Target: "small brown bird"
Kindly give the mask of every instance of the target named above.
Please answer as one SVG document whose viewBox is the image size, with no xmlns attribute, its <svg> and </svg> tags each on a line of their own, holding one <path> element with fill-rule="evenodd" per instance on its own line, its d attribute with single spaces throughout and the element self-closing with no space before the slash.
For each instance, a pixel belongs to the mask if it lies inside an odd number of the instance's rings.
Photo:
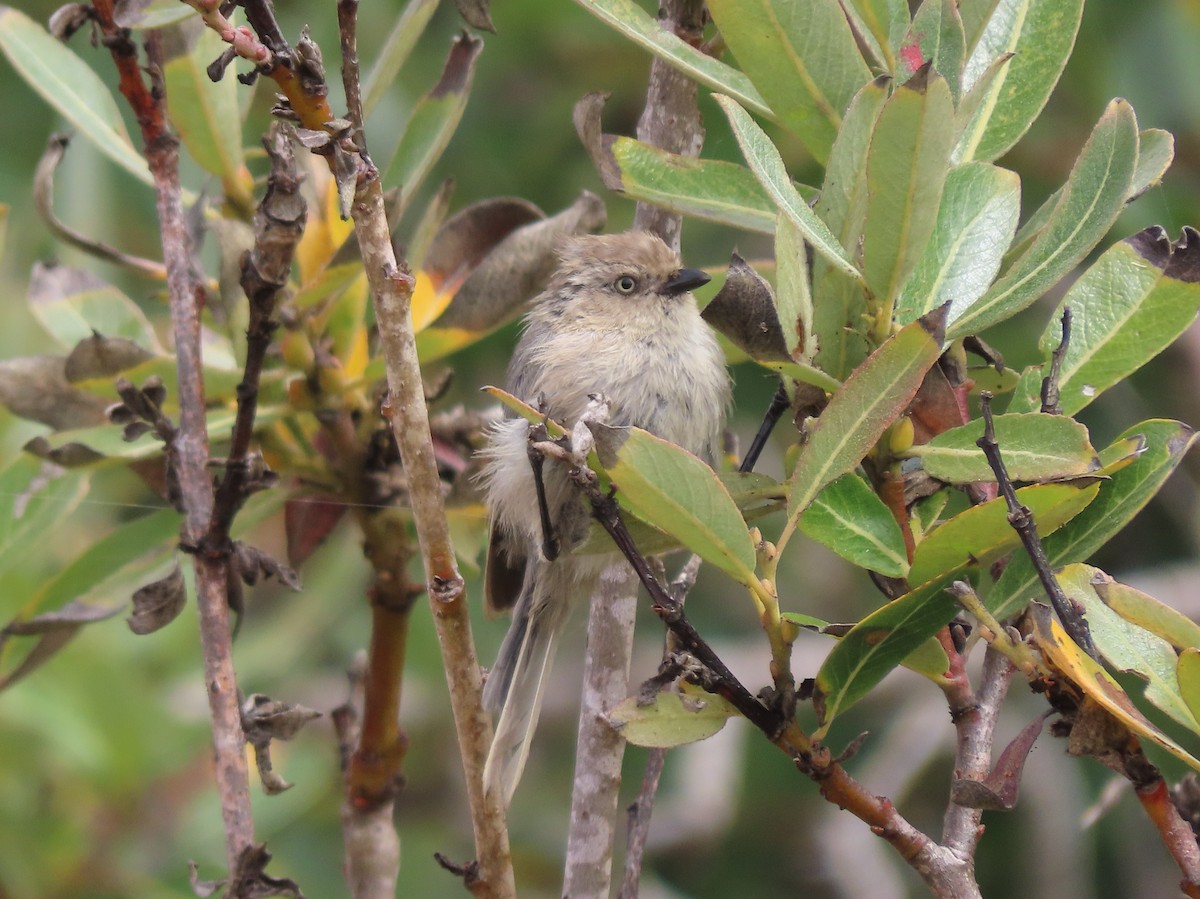
<svg viewBox="0 0 1200 899">
<path fill-rule="evenodd" d="M 588 406 L 590 394 L 603 394 L 610 403 L 609 425 L 642 427 L 714 464 L 719 457 L 724 418 L 731 394 L 722 350 L 701 317 L 690 290 L 710 280 L 703 272 L 683 267 L 677 254 L 648 231 L 571 238 L 560 251 L 560 266 L 543 293 L 534 300 L 508 370 L 508 391 L 570 429 Z M 484 481 L 491 523 L 486 591 L 491 609 L 513 608 L 513 620 L 485 686 L 485 705 L 501 711 L 485 771 L 486 789 L 501 790 L 509 803 L 524 766 L 559 635 L 576 596 L 589 596 L 599 574 L 616 556 L 573 556 L 570 551 L 587 535 L 589 511 L 560 466 L 549 462 L 544 469 L 546 504 L 561 552 L 548 559 L 528 451 L 528 422 L 510 416 L 493 428 L 485 455 Z"/>
</svg>

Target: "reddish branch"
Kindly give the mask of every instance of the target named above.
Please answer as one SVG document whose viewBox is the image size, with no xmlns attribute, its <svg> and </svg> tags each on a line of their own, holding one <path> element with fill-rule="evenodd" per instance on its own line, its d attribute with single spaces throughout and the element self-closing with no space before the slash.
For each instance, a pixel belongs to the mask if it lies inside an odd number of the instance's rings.
<svg viewBox="0 0 1200 899">
<path fill-rule="evenodd" d="M 201 286 L 195 281 L 192 251 L 187 235 L 178 176 L 178 141 L 167 129 L 163 99 L 161 46 L 156 32 L 149 32 L 147 44 L 150 86 L 145 83 L 129 33 L 116 25 L 112 0 L 96 0 L 94 8 L 105 46 L 110 50 L 119 74 L 119 87 L 133 110 L 141 131 L 147 163 L 153 176 L 167 278 L 179 383 L 180 425 L 174 448 L 176 472 L 185 514 L 183 544 L 198 547 L 211 524 L 214 490 L 208 470 L 208 448 L 200 337 Z M 247 765 L 232 655 L 226 587 L 227 559 L 197 555 L 194 563 L 206 683 L 212 721 L 216 776 L 225 830 L 227 862 L 231 877 L 254 846 Z"/>
<path fill-rule="evenodd" d="M 1165 781 L 1159 776 L 1149 783 L 1140 785 L 1136 789 L 1137 797 L 1158 831 L 1163 842 L 1184 875 L 1179 887 L 1187 896 L 1200 899 L 1200 847 L 1197 843 L 1196 835 L 1189 824 L 1183 820 L 1178 809 L 1172 801 Z"/>
</svg>

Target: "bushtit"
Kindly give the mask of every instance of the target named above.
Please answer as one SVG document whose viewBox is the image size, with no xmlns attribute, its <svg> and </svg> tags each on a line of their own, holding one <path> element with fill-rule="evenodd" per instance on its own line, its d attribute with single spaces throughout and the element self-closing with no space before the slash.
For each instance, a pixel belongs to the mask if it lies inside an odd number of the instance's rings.
<svg viewBox="0 0 1200 899">
<path fill-rule="evenodd" d="M 560 266 L 545 290 L 534 300 L 508 370 L 508 390 L 570 430 L 595 393 L 610 401 L 609 425 L 642 427 L 714 464 L 718 460 L 730 387 L 721 348 L 700 315 L 690 290 L 710 280 L 703 272 L 682 267 L 678 255 L 648 231 L 572 238 L 560 250 Z M 528 449 L 529 424 L 511 416 L 494 427 L 485 454 L 484 480 L 491 524 L 486 581 L 487 602 L 491 610 L 513 608 L 513 620 L 485 686 L 484 704 L 501 712 L 485 771 L 486 788 L 502 791 L 506 804 L 510 800 L 526 761 L 556 643 L 575 597 L 590 595 L 598 575 L 616 555 L 570 555 L 587 533 L 590 517 L 586 505 L 560 464 L 547 463 L 542 472 L 552 534 L 544 536 Z M 544 551 L 547 536 L 558 542 L 559 552 L 552 560 Z"/>
</svg>

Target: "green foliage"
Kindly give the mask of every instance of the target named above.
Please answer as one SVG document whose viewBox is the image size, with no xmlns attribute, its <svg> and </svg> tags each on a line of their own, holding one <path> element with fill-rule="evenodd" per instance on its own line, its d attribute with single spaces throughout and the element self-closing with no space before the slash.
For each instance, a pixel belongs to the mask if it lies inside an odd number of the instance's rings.
<svg viewBox="0 0 1200 899">
<path fill-rule="evenodd" d="M 911 14 L 903 0 L 709 0 L 718 40 L 697 48 L 666 31 L 633 0 L 578 0 L 586 12 L 709 90 L 726 121 L 710 121 L 712 152 L 740 153 L 742 159 L 684 157 L 625 135 L 596 135 L 588 147 L 609 190 L 751 236 L 716 231 L 723 254 L 741 239 L 774 249 L 772 300 L 787 357 L 754 359 L 781 376 L 798 416 L 783 481 L 723 474 L 642 430 L 601 433 L 593 466 L 612 484 L 645 553 L 686 545 L 745 589 L 775 648 L 802 626 L 839 638 L 815 673 L 818 738 L 902 664 L 943 685 L 949 657 L 937 637 L 962 606 L 946 589 L 955 579 L 975 582 L 987 614 L 1003 622 L 1022 614 L 1040 672 L 1072 683 L 1138 736 L 1193 767 L 1200 693 L 1200 632 L 1186 616 L 1082 563 L 1119 535 L 1180 465 L 1196 434 L 1181 422 L 1153 419 L 1130 427 L 1098 455 L 1076 414 L 1131 378 L 1186 331 L 1200 306 L 1196 231 L 1173 243 L 1162 229 L 1148 229 L 1094 254 L 1130 203 L 1160 181 L 1175 155 L 1170 134 L 1140 125 L 1129 102 L 1111 100 L 1094 125 L 1063 129 L 1057 156 L 1074 162 L 1062 184 L 1033 188 L 1032 156 L 1045 154 L 1034 126 L 1063 73 L 1081 27 L 1083 0 L 923 0 Z M 412 0 L 382 44 L 365 85 L 366 113 L 395 125 L 397 138 L 370 144 L 385 173 L 398 242 L 407 245 L 416 281 L 413 310 L 422 360 L 456 362 L 514 316 L 544 280 L 562 236 L 600 227 L 604 205 L 589 195 L 551 216 L 525 200 L 485 200 L 450 216 L 450 189 L 429 182 L 470 116 L 480 42 L 456 38 L 433 89 L 401 91 L 421 53 L 437 4 Z M 118 373 L 139 384 L 156 375 L 167 385 L 166 413 L 177 415 L 172 357 L 155 301 L 68 268 L 71 277 L 36 281 L 27 310 L 56 347 L 53 356 L 22 356 L 0 371 L 0 397 L 12 412 L 52 427 L 0 471 L 0 570 L 9 578 L 77 513 L 98 478 L 160 460 L 162 445 L 149 435 L 128 442 L 117 425 L 97 423 Z M 346 459 L 330 446 L 329 420 L 346 421 L 359 446 L 373 446 L 379 360 L 361 261 L 327 171 L 309 167 L 309 216 L 287 292 L 283 332 L 264 376 L 255 437 L 292 499 L 311 490 L 347 499 Z M 261 177 L 253 98 L 231 75 L 213 84 L 203 71 L 222 48 L 211 32 L 168 59 L 163 72 L 172 123 L 193 166 L 189 197 L 216 196 L 198 210 L 218 258 L 205 313 L 209 429 L 219 446 L 229 432 L 245 348 L 237 279 Z M 56 549 L 56 568 L 9 601 L 0 682 L 23 678 L 159 566 L 176 539 L 177 514 L 162 507 Z M 113 92 L 84 59 L 19 10 L 0 8 L 0 50 L 20 77 L 109 161 L 150 182 Z M 994 426 L 1001 453 L 1067 595 L 1082 605 L 1106 667 L 1141 682 L 1134 692 L 1075 647 L 1035 601 L 1043 588 L 1010 523 L 1007 505 L 978 486 L 996 480 L 976 442 L 984 431 L 974 400 L 983 385 L 1013 394 Z M 888 599 L 827 624 L 790 566 L 800 552 L 796 531 L 888 584 Z M 632 743 L 670 747 L 711 736 L 735 713 L 722 699 L 663 693 L 647 708 L 629 700 L 613 717 Z M 1062 297 L 1040 335 L 1040 364 L 964 378 L 965 339 L 992 330 L 1011 343 L 1022 312 L 1049 294 Z M 449 489 L 463 563 L 473 563 L 484 527 L 478 500 L 458 470 Z M 71 364 L 89 340 L 133 342 L 143 354 L 82 375 Z M 1061 341 L 1065 306 L 1075 321 L 1057 373 L 1062 415 L 1042 413 L 1039 390 Z M 476 142 L 467 158 L 476 168 L 495 167 L 501 150 Z M 759 522 L 774 544 L 747 524 L 784 505 L 783 522 Z M 541 146 L 522 148 L 520 165 L 539 170 Z M 1140 710 L 1147 706 L 1184 733 L 1165 733 Z M 43 459 L 74 467 L 44 484 Z M 440 445 L 454 464 L 466 468 L 466 447 Z M 579 552 L 612 551 L 598 530 Z M 24 400 L 50 395 L 55 415 Z M 1072 98 L 1094 118 L 1102 101 Z M 314 611 L 297 631 L 321 633 Z M 956 499 L 960 485 L 973 492 L 967 509 Z"/>
</svg>

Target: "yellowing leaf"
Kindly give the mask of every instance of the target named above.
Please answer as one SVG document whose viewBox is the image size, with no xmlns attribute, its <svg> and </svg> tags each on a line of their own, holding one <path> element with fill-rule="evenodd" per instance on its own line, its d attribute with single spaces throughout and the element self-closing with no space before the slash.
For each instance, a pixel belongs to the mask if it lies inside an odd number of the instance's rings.
<svg viewBox="0 0 1200 899">
<path fill-rule="evenodd" d="M 411 312 L 414 332 L 419 333 L 424 330 L 438 318 L 447 307 L 453 297 L 456 287 L 461 285 L 461 278 L 449 283 L 445 282 L 437 283 L 426 271 L 417 271 L 411 302 Z"/>
</svg>

